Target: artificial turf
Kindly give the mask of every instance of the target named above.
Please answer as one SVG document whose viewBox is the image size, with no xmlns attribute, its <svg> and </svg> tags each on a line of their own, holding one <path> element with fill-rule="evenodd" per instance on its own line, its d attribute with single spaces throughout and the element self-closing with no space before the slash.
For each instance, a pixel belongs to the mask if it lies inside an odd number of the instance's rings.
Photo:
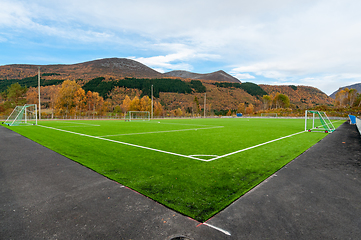
<svg viewBox="0 0 361 240">
<path fill-rule="evenodd" d="M 295 133 L 304 131 L 304 119 L 280 119 L 232 118 L 230 119 L 183 119 L 140 121 L 125 122 L 116 120 L 82 121 L 40 121 L 37 126 L 29 126 L 7 127 L 103 175 L 135 190 L 177 211 L 200 221 L 205 221 L 251 189 L 326 136 L 326 133 L 310 133 L 306 132 L 242 152 L 207 162 L 138 147 L 142 146 L 187 156 L 194 155 L 201 159 L 209 160 L 215 156 L 220 156 Z M 343 122 L 337 122 L 335 128 Z M 121 143 L 135 144 L 130 146 Z M 60 131 L 55 129 L 65 130 L 69 132 Z"/>
</svg>

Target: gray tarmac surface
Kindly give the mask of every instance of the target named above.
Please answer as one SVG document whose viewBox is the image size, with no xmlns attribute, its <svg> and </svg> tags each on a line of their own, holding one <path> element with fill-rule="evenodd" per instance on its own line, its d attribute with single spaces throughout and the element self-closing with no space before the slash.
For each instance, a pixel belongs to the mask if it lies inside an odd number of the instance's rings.
<svg viewBox="0 0 361 240">
<path fill-rule="evenodd" d="M 361 239 L 361 139 L 356 127 L 345 123 L 318 143 L 247 194 L 240 198 L 224 210 L 203 224 L 180 214 L 122 185 L 110 180 L 95 172 L 3 127 L 0 127 L 0 239 L 158 239 L 162 240 L 177 239 L 249 239 Z"/>
</svg>

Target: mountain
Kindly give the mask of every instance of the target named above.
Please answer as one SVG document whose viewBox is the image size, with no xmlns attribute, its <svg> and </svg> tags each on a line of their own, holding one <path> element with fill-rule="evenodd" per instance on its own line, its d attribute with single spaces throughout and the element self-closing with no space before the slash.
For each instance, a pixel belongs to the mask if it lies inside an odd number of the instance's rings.
<svg viewBox="0 0 361 240">
<path fill-rule="evenodd" d="M 171 91 L 164 90 L 159 90 L 159 100 L 168 109 L 175 109 L 179 107 L 187 108 L 191 107 L 196 95 L 201 103 L 205 92 L 198 90 L 204 88 L 207 92 L 207 102 L 214 110 L 236 109 L 239 103 L 254 104 L 258 109 L 262 108 L 262 96 L 256 95 L 244 88 L 238 88 L 240 81 L 223 71 L 219 71 L 207 74 L 201 74 L 184 71 L 174 71 L 163 74 L 152 69 L 141 63 L 130 59 L 120 58 L 107 58 L 75 64 L 41 65 L 41 72 L 42 86 L 47 86 L 55 84 L 60 84 L 64 79 L 76 80 L 80 79 L 84 81 L 78 81 L 83 87 L 93 80 L 101 85 L 103 95 L 109 96 L 113 103 L 120 106 L 121 102 L 113 102 L 117 100 L 122 101 L 126 94 L 133 98 L 136 94 L 141 95 L 140 91 L 144 92 L 149 90 L 145 83 L 145 87 L 139 88 L 129 86 L 125 87 L 124 82 L 118 84 L 118 89 L 113 86 L 116 81 L 128 77 L 142 79 L 154 79 L 171 78 L 177 78 L 185 87 L 192 88 L 193 92 L 184 94 L 176 88 Z M 318 89 L 306 86 L 284 86 L 258 85 L 269 95 L 274 95 L 279 92 L 287 95 L 294 106 L 299 109 L 310 108 L 320 105 L 332 105 L 334 100 Z M 0 66 L 0 93 L 13 83 L 18 82 L 23 86 L 33 87 L 37 85 L 37 79 L 38 65 L 15 64 L 11 65 Z M 188 80 L 197 79 L 201 81 L 193 84 Z"/>
<path fill-rule="evenodd" d="M 241 82 L 237 79 L 221 70 L 219 71 L 207 74 L 200 74 L 183 71 L 174 71 L 163 74 L 152 69 L 141 63 L 134 60 L 123 58 L 107 58 L 75 64 L 41 65 L 42 66 L 36 65 L 16 64 L 10 65 L 0 66 L 0 79 L 21 79 L 37 75 L 38 67 L 41 67 L 41 73 L 46 73 L 46 76 L 42 76 L 45 80 L 50 79 L 54 79 L 55 74 L 57 79 L 71 79 L 69 80 L 82 79 L 87 81 L 97 77 L 102 76 L 108 79 L 131 77 L 138 78 L 166 78 L 173 77 L 191 79 L 207 80 L 233 82 Z"/>
<path fill-rule="evenodd" d="M 236 78 L 230 75 L 223 71 L 222 70 L 206 74 L 193 73 L 191 72 L 179 70 L 175 70 L 170 72 L 164 73 L 164 75 L 172 77 L 186 78 L 189 79 L 209 80 L 211 80 L 219 82 L 229 82 L 240 83 L 240 81 Z"/>
<path fill-rule="evenodd" d="M 0 79 L 20 79 L 36 75 L 39 67 L 41 67 L 41 73 L 56 73 L 57 78 L 66 79 L 80 79 L 89 80 L 101 76 L 120 78 L 128 77 L 143 78 L 164 78 L 163 74 L 156 71 L 139 62 L 130 59 L 120 58 L 107 58 L 105 59 L 95 60 L 82 63 L 68 65 L 64 64 L 54 65 L 31 65 L 19 64 L 0 66 Z"/>
<path fill-rule="evenodd" d="M 339 88 L 337 91 L 333 92 L 330 96 L 331 98 L 335 99 L 336 95 L 337 92 L 346 88 L 351 89 L 355 89 L 359 92 L 357 93 L 361 93 L 361 83 L 356 83 L 358 84 L 355 84 Z"/>
</svg>

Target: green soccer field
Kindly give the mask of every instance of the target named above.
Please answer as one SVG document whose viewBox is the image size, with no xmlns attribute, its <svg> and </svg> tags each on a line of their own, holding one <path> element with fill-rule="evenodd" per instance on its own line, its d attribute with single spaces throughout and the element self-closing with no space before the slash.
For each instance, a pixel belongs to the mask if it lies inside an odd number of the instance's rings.
<svg viewBox="0 0 361 240">
<path fill-rule="evenodd" d="M 326 136 L 326 133 L 312 133 L 304 132 L 304 119 L 295 119 L 228 118 L 230 119 L 178 119 L 124 122 L 119 120 L 87 120 L 39 121 L 38 126 L 29 126 L 7 127 L 99 173 L 147 196 L 175 210 L 200 221 L 205 221 L 251 189 Z M 335 121 L 335 127 L 339 126 L 344 121 Z"/>
</svg>

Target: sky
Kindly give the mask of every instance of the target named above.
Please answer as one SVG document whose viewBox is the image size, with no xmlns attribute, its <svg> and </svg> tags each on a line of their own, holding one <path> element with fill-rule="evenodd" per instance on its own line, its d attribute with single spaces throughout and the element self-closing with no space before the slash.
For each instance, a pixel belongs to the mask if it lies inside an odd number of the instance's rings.
<svg viewBox="0 0 361 240">
<path fill-rule="evenodd" d="M 30 1 L 12 0 L 0 0 L 0 65 L 15 64 L 71 64 L 111 57 L 128 58 L 138 61 L 160 72 L 166 72 L 174 70 L 185 70 L 198 73 L 207 73 L 223 70 L 244 82 L 275 85 L 305 85 L 315 87 L 329 94 L 344 86 L 361 82 L 361 1 L 357 0 L 222 0 L 184 0 L 180 1 L 158 0 L 34 0 Z"/>
</svg>

